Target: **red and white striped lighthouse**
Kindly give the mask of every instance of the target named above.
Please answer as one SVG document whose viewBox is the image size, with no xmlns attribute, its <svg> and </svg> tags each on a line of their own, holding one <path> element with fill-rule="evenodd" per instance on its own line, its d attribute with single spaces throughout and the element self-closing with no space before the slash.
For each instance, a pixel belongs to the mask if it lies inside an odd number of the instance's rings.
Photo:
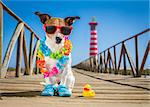
<svg viewBox="0 0 150 107">
<path fill-rule="evenodd" d="M 89 23 L 89 24 L 91 28 L 91 32 L 90 43 L 90 57 L 95 56 L 98 54 L 98 47 L 97 34 L 96 27 L 98 24 L 95 19 L 95 17 L 92 18 L 92 22 Z"/>
</svg>

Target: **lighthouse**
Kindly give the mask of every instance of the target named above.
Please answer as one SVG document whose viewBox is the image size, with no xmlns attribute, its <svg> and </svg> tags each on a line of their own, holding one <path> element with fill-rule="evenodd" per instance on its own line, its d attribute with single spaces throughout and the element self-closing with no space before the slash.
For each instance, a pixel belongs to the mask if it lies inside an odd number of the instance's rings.
<svg viewBox="0 0 150 107">
<path fill-rule="evenodd" d="M 98 53 L 98 48 L 97 35 L 96 27 L 98 24 L 96 21 L 95 17 L 92 17 L 92 21 L 89 23 L 91 31 L 90 32 L 90 36 L 91 34 L 90 39 L 90 57 L 96 56 Z"/>
</svg>

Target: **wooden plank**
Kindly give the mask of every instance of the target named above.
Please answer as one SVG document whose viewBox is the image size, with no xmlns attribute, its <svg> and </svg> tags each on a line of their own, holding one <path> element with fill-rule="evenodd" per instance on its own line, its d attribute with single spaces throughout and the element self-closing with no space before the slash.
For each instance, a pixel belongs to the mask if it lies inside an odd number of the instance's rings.
<svg viewBox="0 0 150 107">
<path fill-rule="evenodd" d="M 31 37 L 30 46 L 29 59 L 29 67 L 31 72 L 32 61 L 33 63 L 32 59 L 33 55 L 33 49 L 32 51 L 34 40 L 34 35 L 35 34 L 31 33 Z"/>
<path fill-rule="evenodd" d="M 40 43 L 40 40 L 37 40 L 36 45 L 34 49 L 33 57 L 32 58 L 32 64 L 30 68 L 30 75 L 34 74 L 33 73 L 33 68 L 35 63 L 34 62 L 35 58 L 36 60 L 37 51 L 39 47 Z"/>
<path fill-rule="evenodd" d="M 10 60 L 14 47 L 18 38 L 21 31 L 24 26 L 24 23 L 19 23 L 16 28 L 11 40 L 8 47 L 4 60 L 1 71 L 1 78 L 4 78 L 6 75 L 7 70 Z"/>
<path fill-rule="evenodd" d="M 149 101 L 150 99 L 150 92 L 147 90 L 139 88 L 131 87 L 130 85 L 132 85 L 133 80 L 136 84 L 139 79 L 141 82 L 141 78 L 127 78 L 127 76 L 108 74 L 102 74 L 90 72 L 84 71 L 86 70 L 73 69 L 73 73 L 74 73 L 76 79 L 75 86 L 73 90 L 73 93 L 71 97 L 56 97 L 58 96 L 46 97 L 40 96 L 41 91 L 43 90 L 44 86 L 40 85 L 40 82 L 43 81 L 43 75 L 40 75 L 26 76 L 22 78 L 8 79 L 0 79 L 1 86 L 0 88 L 2 101 L 1 99 L 0 103 L 1 107 L 9 107 L 13 104 L 23 105 L 23 107 L 30 106 L 36 101 L 37 102 L 33 104 L 37 107 L 42 106 L 47 106 L 51 105 L 53 107 L 59 106 L 60 107 L 79 107 L 77 106 L 86 107 L 123 107 L 150 107 L 145 105 L 150 103 Z M 87 84 L 87 83 L 91 85 L 92 89 L 94 90 L 96 94 L 95 97 L 93 97 L 87 98 L 82 96 L 82 93 L 84 85 Z M 128 86 L 112 83 L 114 82 L 103 81 L 107 79 L 111 81 L 111 77 L 114 81 L 124 84 L 127 81 L 129 85 Z M 147 82 L 148 78 L 142 78 L 144 83 L 144 84 L 149 82 Z M 104 80 L 100 80 L 96 78 L 101 78 Z M 138 104 L 138 106 L 137 106 L 133 104 Z M 80 74 L 83 73 L 85 74 Z M 86 76 L 89 75 L 91 76 Z"/>
<path fill-rule="evenodd" d="M 25 34 L 24 32 L 23 41 L 23 46 L 24 60 L 25 65 L 26 71 L 25 69 L 24 75 L 29 75 L 29 65 L 27 51 L 27 46 Z"/>
<path fill-rule="evenodd" d="M 23 28 L 20 35 L 18 41 L 19 39 L 18 43 L 17 56 L 16 54 L 17 59 L 16 64 L 16 75 L 14 76 L 19 77 L 20 76 L 21 70 L 22 56 L 22 52 L 23 42 L 24 28 Z"/>
<path fill-rule="evenodd" d="M 1 70 L 2 62 L 3 48 L 3 7 L 0 3 L 0 78 L 1 76 Z"/>
</svg>

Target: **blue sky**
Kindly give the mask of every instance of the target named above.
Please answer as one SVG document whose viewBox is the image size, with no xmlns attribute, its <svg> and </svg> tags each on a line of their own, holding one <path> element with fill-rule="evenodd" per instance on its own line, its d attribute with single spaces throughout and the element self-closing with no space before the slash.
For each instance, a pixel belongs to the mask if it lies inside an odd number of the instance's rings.
<svg viewBox="0 0 150 107">
<path fill-rule="evenodd" d="M 47 13 L 54 17 L 60 17 L 64 18 L 70 16 L 79 16 L 82 18 L 81 19 L 75 22 L 73 26 L 74 28 L 70 38 L 72 42 L 74 47 L 72 52 L 73 64 L 74 65 L 85 59 L 89 57 L 90 32 L 90 28 L 88 24 L 91 20 L 92 16 L 95 16 L 98 23 L 97 29 L 98 33 L 98 42 L 99 52 L 100 52 L 113 45 L 120 41 L 132 36 L 137 33 L 141 32 L 149 27 L 149 4 L 148 0 L 92 0 L 38 0 L 2 0 L 8 7 L 22 19 L 42 38 L 45 34 L 42 28 L 42 24 L 40 22 L 38 17 L 33 14 L 35 11 L 39 11 L 45 13 Z M 7 45 L 12 35 L 13 30 L 15 29 L 16 23 L 13 18 L 11 18 L 5 11 L 4 14 L 4 36 L 3 40 L 5 45 L 6 43 Z M 139 53 L 140 51 L 140 60 L 143 56 L 143 53 L 145 50 L 146 45 L 148 41 L 148 34 L 145 34 L 146 36 L 140 38 L 139 49 L 140 47 Z M 128 43 L 130 44 L 127 44 L 132 54 L 133 52 L 133 43 Z M 30 36 L 28 31 L 26 31 L 26 33 L 28 44 L 28 48 L 29 46 L 29 39 L 28 37 Z M 11 59 L 10 66 L 14 65 L 15 56 Z M 4 52 L 6 51 L 7 47 L 4 45 Z M 15 54 L 15 49 L 14 52 Z M 134 53 L 133 56 L 134 58 Z"/>
</svg>

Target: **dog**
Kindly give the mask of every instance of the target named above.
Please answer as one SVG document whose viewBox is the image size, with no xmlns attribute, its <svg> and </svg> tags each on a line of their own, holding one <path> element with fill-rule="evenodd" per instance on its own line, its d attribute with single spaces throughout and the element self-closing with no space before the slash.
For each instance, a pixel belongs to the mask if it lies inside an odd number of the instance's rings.
<svg viewBox="0 0 150 107">
<path fill-rule="evenodd" d="M 67 17 L 63 19 L 61 18 L 56 18 L 51 16 L 47 14 L 44 14 L 39 12 L 35 12 L 35 14 L 39 17 L 41 22 L 42 22 L 44 30 L 46 33 L 46 35 L 43 41 L 41 41 L 40 46 L 38 51 L 38 55 L 40 59 L 40 60 L 37 61 L 37 65 L 40 69 L 43 74 L 44 74 L 45 82 L 45 87 L 41 94 L 43 96 L 53 96 L 57 94 L 62 97 L 69 97 L 72 95 L 72 91 L 74 86 L 75 80 L 75 78 L 71 69 L 71 53 L 72 45 L 68 37 L 71 34 L 72 30 L 72 25 L 76 19 L 80 19 L 80 17 L 79 16 L 71 17 Z"/>
</svg>

